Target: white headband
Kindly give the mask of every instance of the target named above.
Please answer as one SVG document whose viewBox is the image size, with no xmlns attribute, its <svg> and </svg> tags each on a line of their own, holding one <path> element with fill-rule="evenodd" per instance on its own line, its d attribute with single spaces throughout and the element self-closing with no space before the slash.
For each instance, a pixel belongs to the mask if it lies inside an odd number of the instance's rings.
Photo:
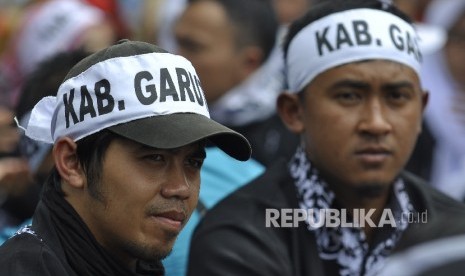
<svg viewBox="0 0 465 276">
<path fill-rule="evenodd" d="M 385 11 L 364 8 L 344 11 L 330 15 L 315 21 L 302 29 L 293 39 L 289 45 L 286 63 L 288 92 L 298 93 L 319 74 L 329 69 L 343 64 L 370 59 L 383 59 L 398 62 L 406 65 L 419 72 L 422 57 L 418 45 L 418 37 L 412 25 L 398 17 Z"/>
<path fill-rule="evenodd" d="M 210 118 L 207 105 L 199 79 L 191 63 L 183 57 L 167 53 L 149 53 L 135 56 L 113 58 L 97 63 L 82 73 L 65 81 L 59 88 L 57 97 L 45 97 L 34 107 L 28 124 L 26 128 L 26 135 L 33 139 L 50 143 L 55 142 L 58 138 L 66 136 L 76 141 L 84 137 L 111 126 L 147 117 L 177 113 L 196 113 Z"/>
</svg>

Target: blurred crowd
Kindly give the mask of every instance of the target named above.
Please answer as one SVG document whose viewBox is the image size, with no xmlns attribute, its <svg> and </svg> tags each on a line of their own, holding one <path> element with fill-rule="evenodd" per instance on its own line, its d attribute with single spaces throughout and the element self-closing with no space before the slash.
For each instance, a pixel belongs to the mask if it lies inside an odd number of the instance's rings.
<svg viewBox="0 0 465 276">
<path fill-rule="evenodd" d="M 75 58 L 72 62 L 59 55 L 79 51 L 92 52 L 103 48 L 113 43 L 120 37 L 126 37 L 129 33 L 119 15 L 117 2 L 108 1 L 1 1 L 0 6 L 0 145 L 0 192 L 1 196 L 0 221 L 0 229 L 7 227 L 16 227 L 26 219 L 31 217 L 39 197 L 40 185 L 53 165 L 49 153 L 52 146 L 33 143 L 24 136 L 22 130 L 16 126 L 15 119 L 25 121 L 31 109 L 42 97 L 55 94 L 59 84 L 71 66 L 80 60 Z M 55 58 L 53 63 L 48 61 Z"/>
<path fill-rule="evenodd" d="M 271 0 L 273 9 L 260 15 L 250 3 L 246 10 L 233 6 L 225 12 L 215 4 L 191 4 L 186 0 L 0 0 L 0 231 L 16 228 L 31 217 L 40 196 L 40 186 L 53 164 L 50 157 L 51 145 L 29 141 L 17 124 L 27 123 L 27 117 L 34 104 L 42 97 L 54 95 L 70 67 L 89 54 L 125 38 L 153 43 L 172 52 L 183 55 L 193 63 L 202 82 L 212 118 L 244 134 L 252 144 L 254 159 L 264 167 L 279 157 L 287 158 L 295 151 L 300 139 L 287 131 L 276 113 L 276 97 L 286 88 L 283 82 L 281 42 L 286 33 L 286 26 L 299 17 L 312 5 L 324 0 Z M 421 135 L 407 168 L 427 180 L 436 188 L 461 201 L 465 198 L 465 0 L 396 0 L 396 4 L 416 21 L 422 40 L 423 53 L 422 84 L 430 94 Z"/>
</svg>

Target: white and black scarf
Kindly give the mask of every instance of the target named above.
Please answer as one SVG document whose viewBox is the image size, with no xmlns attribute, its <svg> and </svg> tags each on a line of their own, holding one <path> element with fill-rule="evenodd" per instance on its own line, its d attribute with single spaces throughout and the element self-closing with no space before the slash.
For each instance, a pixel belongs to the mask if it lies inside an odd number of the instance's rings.
<svg viewBox="0 0 465 276">
<path fill-rule="evenodd" d="M 399 178 L 393 185 L 393 196 L 388 205 L 393 206 L 392 210 L 397 227 L 393 228 L 386 237 L 389 237 L 376 244 L 370 249 L 363 229 L 356 227 L 326 227 L 324 226 L 316 228 L 307 220 L 307 228 L 315 234 L 318 247 L 319 255 L 322 260 L 334 261 L 338 262 L 340 275 L 345 276 L 350 276 L 361 275 L 364 270 L 364 275 L 374 275 L 383 267 L 385 258 L 389 255 L 408 225 L 407 221 L 400 218 L 403 214 L 407 214 L 413 211 L 408 195 L 405 190 L 403 181 Z M 298 194 L 299 203 L 299 207 L 304 210 L 313 210 L 313 221 L 321 221 L 317 216 L 320 210 L 334 208 L 334 202 L 335 196 L 323 179 L 321 179 L 317 169 L 313 167 L 307 156 L 303 147 L 301 145 L 297 150 L 289 164 L 290 173 L 295 182 Z"/>
</svg>

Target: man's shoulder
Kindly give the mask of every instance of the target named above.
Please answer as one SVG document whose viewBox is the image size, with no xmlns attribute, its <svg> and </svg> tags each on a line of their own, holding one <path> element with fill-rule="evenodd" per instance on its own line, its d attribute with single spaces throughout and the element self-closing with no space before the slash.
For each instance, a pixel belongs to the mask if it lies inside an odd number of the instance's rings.
<svg viewBox="0 0 465 276">
<path fill-rule="evenodd" d="M 409 226 L 408 230 L 404 235 L 397 248 L 401 250 L 414 245 L 441 238 L 458 235 L 465 234 L 465 222 L 463 219 L 465 216 L 465 204 L 454 199 L 432 187 L 426 182 L 412 174 L 407 173 L 403 175 L 406 182 L 406 187 L 409 192 L 409 195 L 416 211 L 422 214 L 421 223 L 415 223 Z"/>
<path fill-rule="evenodd" d="M 46 271 L 51 272 L 65 273 L 60 275 L 68 275 L 62 267 L 58 257 L 32 229 L 27 227 L 21 229 L 13 236 L 0 246 L 0 275 L 38 275 L 42 272 Z"/>
<path fill-rule="evenodd" d="M 23 232 L 16 234 L 7 240 L 0 248 L 0 272 L 5 270 L 3 269 L 7 269 L 12 272 L 18 270 L 22 271 L 28 266 L 33 266 L 34 263 L 39 261 L 42 257 L 45 245 L 42 240 L 35 235 L 30 232 Z"/>
<path fill-rule="evenodd" d="M 290 176 L 285 162 L 279 162 L 268 168 L 266 172 L 258 178 L 230 195 L 210 210 L 198 225 L 194 232 L 190 246 L 188 275 L 310 275 L 311 267 L 317 268 L 316 264 L 319 259 L 314 257 L 316 253 L 316 246 L 313 234 L 302 224 L 297 227 L 279 227 L 269 222 L 275 217 L 266 211 L 270 209 L 284 209 L 298 208 L 298 202 L 296 188 Z M 297 266 L 300 274 L 295 272 Z"/>
<path fill-rule="evenodd" d="M 409 195 L 413 203 L 417 207 L 418 211 L 428 210 L 428 212 L 434 219 L 443 217 L 444 216 L 465 216 L 465 203 L 456 200 L 434 188 L 428 183 L 421 178 L 409 172 L 403 172 L 402 176 L 405 181 L 407 190 L 409 191 Z"/>
<path fill-rule="evenodd" d="M 0 252 L 3 252 L 5 247 L 8 247 L 14 249 L 28 249 L 28 248 L 32 250 L 36 248 L 44 245 L 43 241 L 32 227 L 32 225 L 25 225 L 20 228 L 8 239 L 5 242 L 0 248 Z"/>
</svg>

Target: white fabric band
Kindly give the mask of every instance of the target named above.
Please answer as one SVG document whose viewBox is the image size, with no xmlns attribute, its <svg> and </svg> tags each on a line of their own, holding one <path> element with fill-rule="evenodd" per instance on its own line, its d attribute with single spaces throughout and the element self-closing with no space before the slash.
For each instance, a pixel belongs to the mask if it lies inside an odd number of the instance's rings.
<svg viewBox="0 0 465 276">
<path fill-rule="evenodd" d="M 383 59 L 398 62 L 413 68 L 418 74 L 422 57 L 418 45 L 418 37 L 413 26 L 400 18 L 385 11 L 364 8 L 345 11 L 333 14 L 317 20 L 305 27 L 294 37 L 289 46 L 286 63 L 286 70 L 288 91 L 296 93 L 301 91 L 307 85 L 319 74 L 333 67 L 353 62 L 372 59 Z"/>
<path fill-rule="evenodd" d="M 34 107 L 28 124 L 26 128 L 26 135 L 33 139 L 50 143 L 55 142 L 58 138 L 66 136 L 76 141 L 84 137 L 111 126 L 147 117 L 177 113 L 196 113 L 209 118 L 209 112 L 199 79 L 191 63 L 183 57 L 167 53 L 151 53 L 135 56 L 114 58 L 99 62 L 77 76 L 66 80 L 59 88 L 57 97 L 47 97 L 43 99 Z"/>
</svg>

